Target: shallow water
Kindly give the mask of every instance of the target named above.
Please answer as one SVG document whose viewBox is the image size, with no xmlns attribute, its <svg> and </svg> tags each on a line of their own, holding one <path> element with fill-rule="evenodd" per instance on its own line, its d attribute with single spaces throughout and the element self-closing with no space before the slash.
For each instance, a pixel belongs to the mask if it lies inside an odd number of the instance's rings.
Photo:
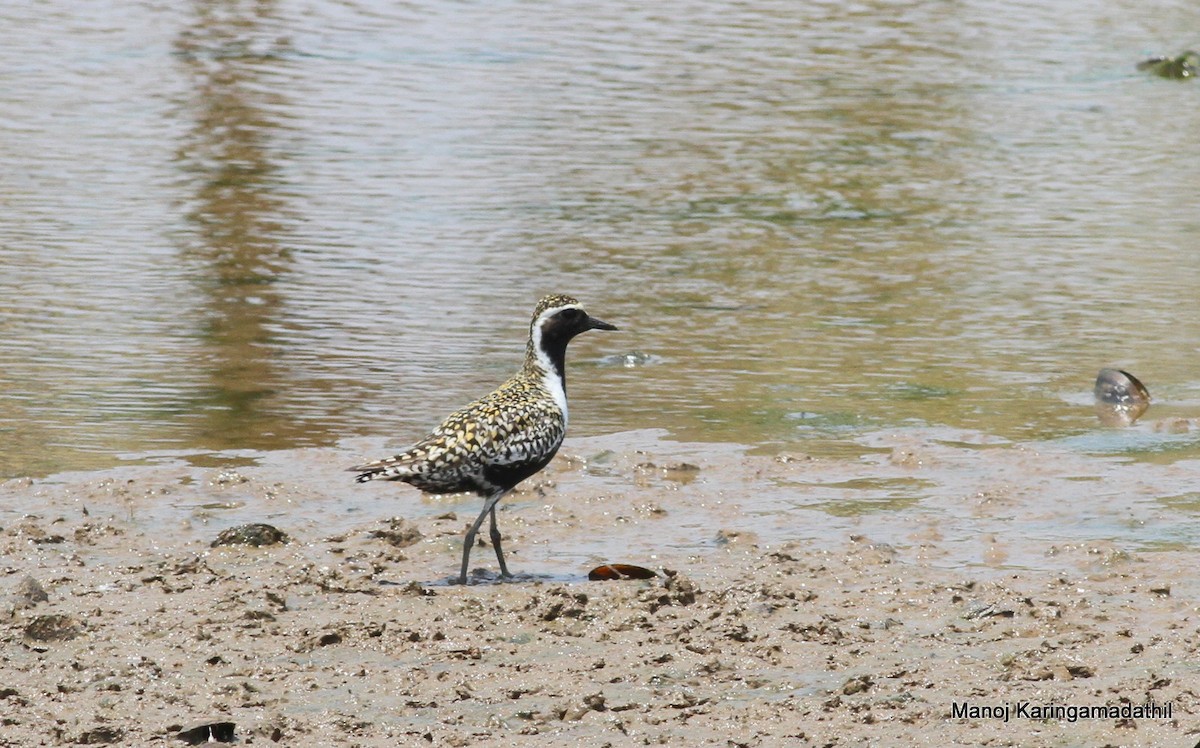
<svg viewBox="0 0 1200 748">
<path fill-rule="evenodd" d="M 1067 574 L 1107 574 L 1164 562 L 1174 552 L 1190 553 L 1200 529 L 1200 495 L 1195 490 L 1196 460 L 1156 464 L 1124 457 L 1083 454 L 1055 444 L 1034 449 L 978 433 L 943 428 L 898 430 L 857 440 L 865 455 L 855 460 L 754 455 L 746 445 L 672 442 L 660 428 L 573 439 L 545 472 L 523 484 L 499 506 L 509 564 L 521 581 L 583 582 L 589 569 L 604 563 L 632 563 L 653 568 L 681 568 L 703 581 L 711 571 L 744 563 L 790 543 L 799 543 L 807 553 L 840 553 L 852 546 L 884 563 L 905 562 L 999 577 L 1022 568 Z M 479 498 L 470 495 L 428 496 L 400 483 L 352 484 L 343 466 L 386 447 L 379 438 L 354 438 L 334 448 L 196 454 L 159 452 L 127 466 L 0 483 L 0 529 L 19 541 L 30 516 L 63 537 L 78 523 L 96 523 L 157 540 L 119 546 L 118 553 L 98 552 L 110 566 L 155 553 L 158 542 L 203 552 L 225 528 L 252 522 L 274 523 L 304 547 L 319 547 L 342 535 L 370 535 L 395 516 L 418 524 L 426 535 L 410 560 L 387 568 L 388 582 L 445 585 L 457 579 L 463 530 L 481 508 Z M 491 550 L 481 546 L 472 555 L 472 567 L 487 580 L 496 579 Z M 47 555 L 68 558 L 75 545 L 42 540 Z M 1195 581 L 1172 580 L 1183 599 L 1196 595 Z"/>
<path fill-rule="evenodd" d="M 1113 471 L 1200 457 L 1199 431 L 1155 430 L 1153 420 L 1200 417 L 1200 316 L 1191 313 L 1200 281 L 1200 223 L 1190 205 L 1200 190 L 1200 87 L 1137 73 L 1137 60 L 1194 46 L 1200 8 L 1187 2 L 1148 11 L 1139 3 L 685 3 L 666 11 L 634 3 L 114 3 L 56 2 L 0 9 L 0 165 L 0 477 L 108 466 L 156 451 L 259 450 L 332 445 L 349 436 L 417 437 L 449 409 L 489 389 L 518 365 L 531 304 L 544 292 L 570 291 L 622 332 L 589 335 L 572 345 L 572 433 L 595 436 L 656 426 L 675 439 L 867 459 L 870 440 L 896 429 L 964 429 L 1003 442 L 1125 458 Z M 1092 377 L 1110 364 L 1135 371 L 1156 398 L 1144 424 L 1118 431 L 1101 428 L 1089 406 Z M 920 483 L 864 481 L 835 488 L 897 510 L 923 497 Z"/>
</svg>

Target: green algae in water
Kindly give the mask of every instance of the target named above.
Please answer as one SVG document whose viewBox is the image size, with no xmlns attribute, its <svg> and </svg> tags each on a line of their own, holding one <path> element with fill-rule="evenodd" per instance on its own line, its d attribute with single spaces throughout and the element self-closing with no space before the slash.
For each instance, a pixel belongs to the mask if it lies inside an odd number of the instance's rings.
<svg viewBox="0 0 1200 748">
<path fill-rule="evenodd" d="M 1175 80 L 1184 80 L 1196 77 L 1200 70 L 1200 53 L 1189 50 L 1175 57 L 1162 57 L 1154 58 L 1138 63 L 1137 67 L 1139 71 L 1149 72 L 1159 77 Z"/>
</svg>

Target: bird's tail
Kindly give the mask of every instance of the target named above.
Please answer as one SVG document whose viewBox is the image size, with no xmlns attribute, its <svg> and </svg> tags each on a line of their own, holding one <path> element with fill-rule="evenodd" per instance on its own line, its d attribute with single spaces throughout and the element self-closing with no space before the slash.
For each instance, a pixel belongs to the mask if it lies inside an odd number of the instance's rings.
<svg viewBox="0 0 1200 748">
<path fill-rule="evenodd" d="M 404 455 L 397 456 L 355 466 L 349 469 L 349 471 L 358 473 L 355 479 L 359 484 L 373 480 L 401 480 L 413 474 L 411 459 Z"/>
</svg>

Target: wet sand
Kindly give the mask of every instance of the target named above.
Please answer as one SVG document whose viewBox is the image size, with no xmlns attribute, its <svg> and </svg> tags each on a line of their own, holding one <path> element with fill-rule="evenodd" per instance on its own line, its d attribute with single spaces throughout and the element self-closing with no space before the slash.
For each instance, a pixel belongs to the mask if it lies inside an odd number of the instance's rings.
<svg viewBox="0 0 1200 748">
<path fill-rule="evenodd" d="M 1112 541 L 1058 538 L 1030 565 L 1018 538 L 982 538 L 969 564 L 953 527 L 897 509 L 847 519 L 806 509 L 757 517 L 745 511 L 748 492 L 805 493 L 804 485 L 833 485 L 865 470 L 923 479 L 948 455 L 899 445 L 872 466 L 846 461 L 756 455 L 712 445 L 673 445 L 634 435 L 625 449 L 612 440 L 569 441 L 553 466 L 506 502 L 499 518 L 514 582 L 496 583 L 492 548 L 475 548 L 471 586 L 453 586 L 463 529 L 480 505 L 473 498 L 425 497 L 402 485 L 355 487 L 341 469 L 381 446 L 363 441 L 333 449 L 228 456 L 224 466 L 171 456 L 109 471 L 10 481 L 0 486 L 0 695 L 0 745 L 182 745 L 181 730 L 230 721 L 241 744 L 325 746 L 468 745 L 799 745 L 1190 746 L 1198 740 L 1200 627 L 1193 576 L 1200 555 L 1186 548 L 1130 549 Z M 1034 489 L 1048 472 L 1076 470 L 1069 457 L 985 449 L 991 468 L 1013 463 L 990 497 L 967 503 L 969 516 L 1018 500 L 1054 504 Z M 287 544 L 211 546 L 221 531 L 246 522 L 268 522 L 291 536 Z M 1150 701 L 1172 712 L 1138 718 L 1038 715 L 1037 708 L 1143 705 Z M 588 582 L 587 568 L 606 562 L 636 563 L 661 572 L 651 581 Z M 822 515 L 833 529 L 819 533 L 804 525 Z M 884 538 L 890 518 L 904 530 Z"/>
</svg>

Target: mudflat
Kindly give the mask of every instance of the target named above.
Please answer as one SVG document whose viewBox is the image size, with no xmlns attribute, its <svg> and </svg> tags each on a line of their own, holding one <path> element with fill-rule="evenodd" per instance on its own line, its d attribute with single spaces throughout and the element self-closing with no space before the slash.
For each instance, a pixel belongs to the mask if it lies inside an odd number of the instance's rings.
<svg viewBox="0 0 1200 748">
<path fill-rule="evenodd" d="M 453 585 L 463 530 L 479 507 L 472 497 L 425 497 L 403 485 L 356 487 L 345 470 L 378 444 L 246 455 L 241 466 L 168 457 L 108 471 L 14 480 L 0 486 L 0 745 L 177 745 L 230 737 L 240 744 L 321 746 L 742 745 L 1191 746 L 1200 736 L 1200 626 L 1194 574 L 1200 554 L 1179 545 L 1133 549 L 1104 539 L 989 537 L 966 547 L 956 524 L 939 525 L 937 501 L 961 501 L 966 515 L 1010 514 L 1057 502 L 1043 491 L 1046 473 L 1078 471 L 1067 456 L 1031 456 L 1014 449 L 984 449 L 993 471 L 1015 461 L 990 492 L 933 497 L 934 510 L 910 517 L 903 506 L 860 515 L 807 506 L 755 515 L 752 492 L 801 497 L 864 471 L 861 462 L 758 455 L 703 445 L 677 445 L 636 438 L 570 441 L 549 469 L 506 500 L 499 519 L 514 580 L 498 582 L 491 548 L 476 548 L 470 586 Z M 935 495 L 948 455 L 899 447 L 870 469 L 901 486 L 928 479 Z M 648 581 L 587 582 L 586 569 L 610 561 L 654 568 L 660 576 Z M 288 537 L 226 534 L 221 532 L 254 522 L 270 524 Z M 1038 543 L 1040 563 L 1024 563 Z"/>
</svg>

